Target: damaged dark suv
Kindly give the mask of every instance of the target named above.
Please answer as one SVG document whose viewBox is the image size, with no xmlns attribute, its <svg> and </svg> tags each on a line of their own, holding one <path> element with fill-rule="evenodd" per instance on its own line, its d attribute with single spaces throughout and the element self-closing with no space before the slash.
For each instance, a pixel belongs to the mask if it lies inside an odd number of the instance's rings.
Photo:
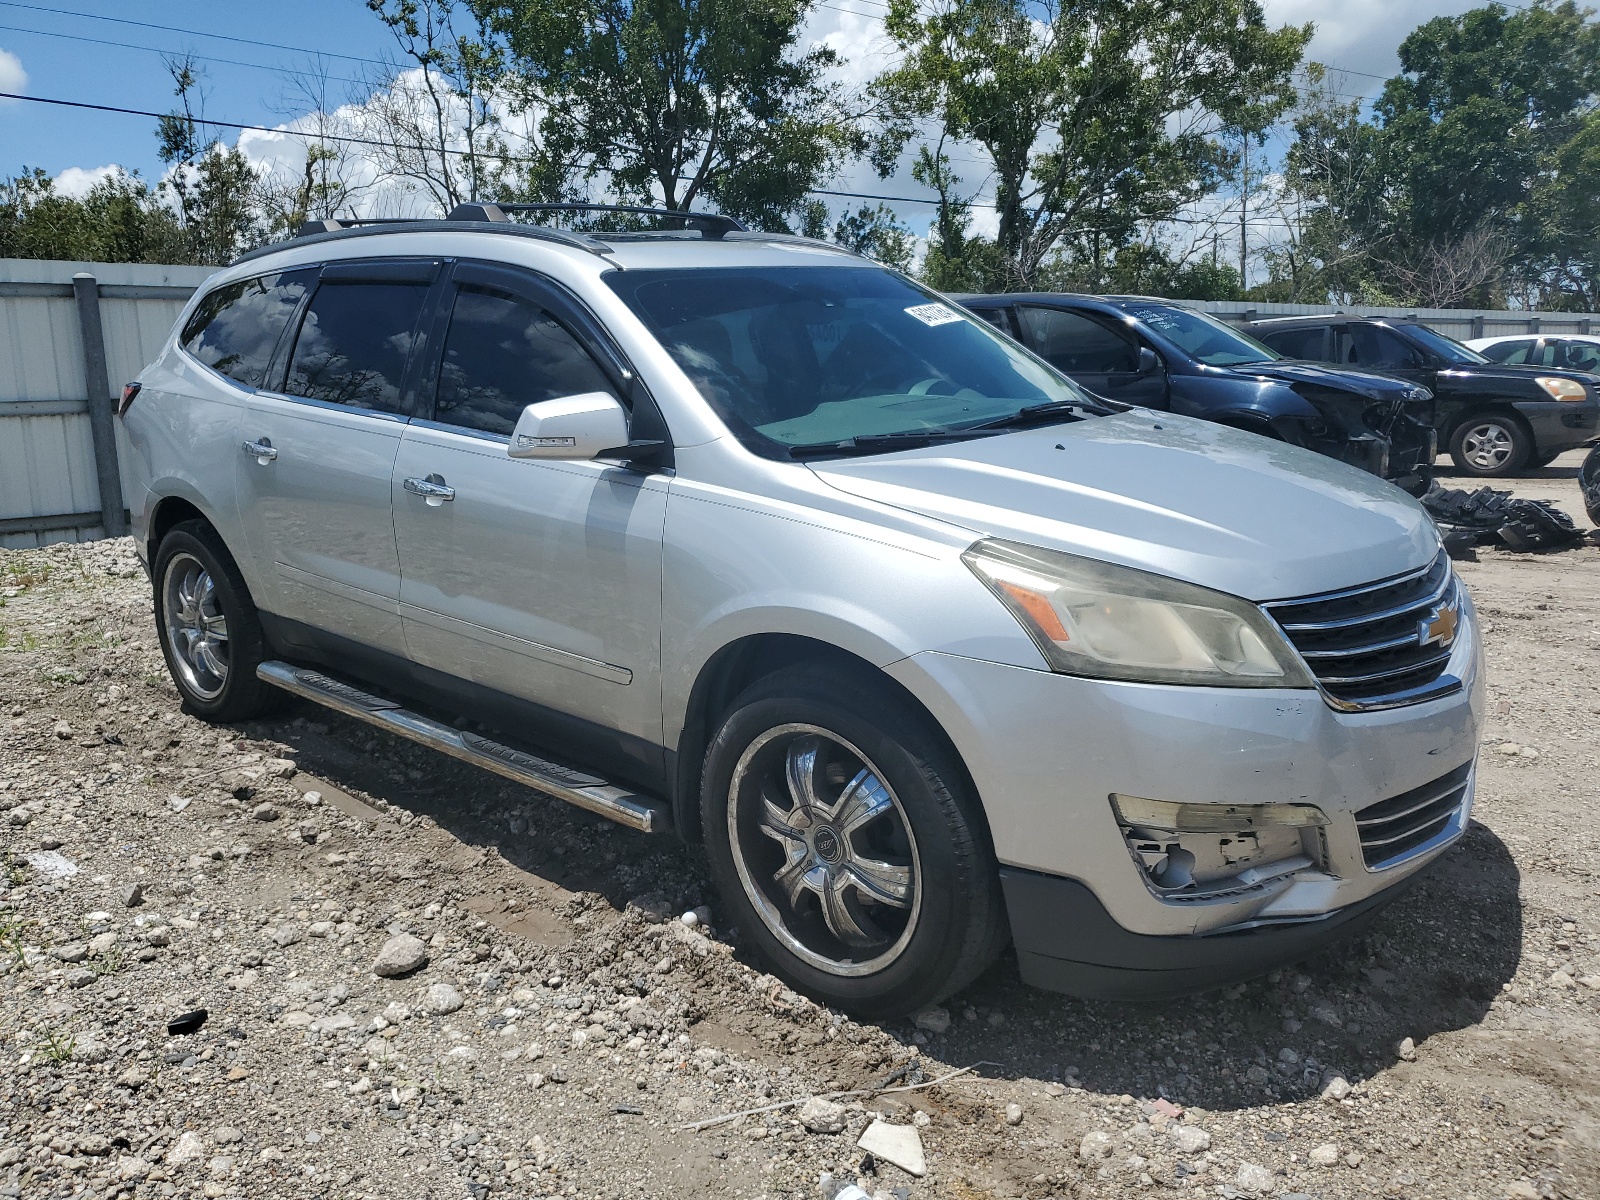
<svg viewBox="0 0 1600 1200">
<path fill-rule="evenodd" d="M 1419 495 L 1428 486 L 1437 447 L 1432 394 L 1427 388 L 1387 376 L 1289 360 L 1245 334 L 1201 312 L 1167 301 L 1135 296 L 1096 297 L 1057 293 L 958 296 L 958 302 L 1002 329 L 1090 391 L 1116 401 L 1206 419 L 1299 445 L 1367 470 Z"/>
</svg>

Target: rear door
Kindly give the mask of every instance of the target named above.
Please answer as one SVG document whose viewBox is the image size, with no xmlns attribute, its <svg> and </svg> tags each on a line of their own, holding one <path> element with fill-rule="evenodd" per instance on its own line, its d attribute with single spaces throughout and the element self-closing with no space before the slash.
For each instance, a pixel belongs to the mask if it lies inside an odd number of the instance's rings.
<svg viewBox="0 0 1600 1200">
<path fill-rule="evenodd" d="M 1164 409 L 1168 404 L 1168 384 L 1164 369 L 1142 374 L 1138 370 L 1141 341 L 1129 330 L 1115 328 L 1088 313 L 1037 305 L 1019 305 L 1017 311 L 1026 344 L 1041 357 L 1093 393 L 1126 403 Z"/>
<path fill-rule="evenodd" d="M 549 747 L 585 758 L 631 759 L 635 774 L 653 778 L 661 771 L 660 635 L 663 534 L 668 478 L 597 461 L 537 461 L 508 457 L 509 436 L 526 404 L 578 393 L 606 390 L 628 403 L 630 381 L 592 319 L 558 286 L 527 270 L 460 262 L 448 286 L 424 388 L 436 392 L 430 418 L 406 427 L 394 467 L 392 491 L 401 564 L 400 601 L 407 641 L 416 662 L 545 708 L 563 744 Z M 422 483 L 433 484 L 433 496 L 418 494 Z"/>
<path fill-rule="evenodd" d="M 1330 361 L 1331 355 L 1328 340 L 1328 327 L 1324 325 L 1301 325 L 1297 324 L 1261 332 L 1246 328 L 1246 332 L 1288 359 L 1316 362 Z"/>
<path fill-rule="evenodd" d="M 270 569 L 276 593 L 270 611 L 313 628 L 399 655 L 406 651 L 398 611 L 400 579 L 390 495 L 392 469 L 410 411 L 405 375 L 439 263 L 425 260 L 369 260 L 324 266 L 284 350 L 277 389 L 258 391 L 249 404 L 243 437 L 236 451 L 242 517 L 253 555 Z"/>
</svg>

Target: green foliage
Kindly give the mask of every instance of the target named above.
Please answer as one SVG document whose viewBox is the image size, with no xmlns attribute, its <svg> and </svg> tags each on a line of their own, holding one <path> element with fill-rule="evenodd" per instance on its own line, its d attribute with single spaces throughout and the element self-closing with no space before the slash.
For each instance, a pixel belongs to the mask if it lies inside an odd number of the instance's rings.
<svg viewBox="0 0 1600 1200">
<path fill-rule="evenodd" d="M 254 198 L 257 177 L 247 158 L 235 147 L 228 147 L 215 138 L 208 139 L 191 106 L 199 83 L 190 61 L 168 63 L 182 110 L 163 117 L 158 122 L 159 157 L 173 169 L 158 189 L 172 200 L 176 209 L 186 253 L 179 261 L 224 264 L 264 239 L 265 233 Z"/>
<path fill-rule="evenodd" d="M 832 241 L 902 272 L 909 272 L 912 264 L 915 240 L 911 230 L 899 222 L 893 211 L 881 202 L 873 209 L 862 203 L 854 213 L 848 212 L 839 219 L 832 232 Z"/>
<path fill-rule="evenodd" d="M 1216 135 L 1228 130 L 1260 133 L 1291 103 L 1290 79 L 1311 27 L 1268 28 L 1257 0 L 900 0 L 891 0 L 886 30 L 904 52 L 902 62 L 874 82 L 887 117 L 873 152 L 882 171 L 929 120 L 939 133 L 936 148 L 920 147 L 914 174 L 942 195 L 939 229 L 930 252 L 929 279 L 966 278 L 989 289 L 1034 286 L 1045 262 L 1064 244 L 1075 245 L 1099 262 L 1105 252 L 1137 240 L 1138 232 L 1215 189 L 1230 161 Z M 945 149 L 947 141 L 982 151 L 999 212 L 994 254 L 967 232 L 965 203 Z"/>
<path fill-rule="evenodd" d="M 0 183 L 0 257 L 53 259 L 99 262 L 182 262 L 183 236 L 175 216 L 137 176 L 118 172 L 96 183 L 82 199 L 60 194 L 43 170 L 35 168 Z"/>
<path fill-rule="evenodd" d="M 552 156 L 582 162 L 589 179 L 603 178 L 609 191 L 622 197 L 686 209 L 709 198 L 723 211 L 765 228 L 787 229 L 813 189 L 862 143 L 839 89 L 823 77 L 839 60 L 827 47 L 797 52 L 797 40 L 813 0 L 579 0 L 554 6 L 546 0 L 476 0 L 475 9 L 506 40 L 508 85 L 517 88 L 529 110 L 542 109 L 541 132 Z"/>
</svg>

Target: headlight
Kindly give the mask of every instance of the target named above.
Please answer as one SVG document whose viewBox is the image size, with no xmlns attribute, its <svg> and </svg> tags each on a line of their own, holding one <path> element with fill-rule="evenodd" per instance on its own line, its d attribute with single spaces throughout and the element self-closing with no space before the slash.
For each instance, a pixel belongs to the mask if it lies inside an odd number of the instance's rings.
<svg viewBox="0 0 1600 1200">
<path fill-rule="evenodd" d="M 1560 401 L 1583 401 L 1586 397 L 1586 390 L 1582 384 L 1574 380 L 1562 378 L 1541 376 L 1536 378 L 1536 382 L 1554 399 Z"/>
<path fill-rule="evenodd" d="M 996 540 L 975 543 L 962 558 L 1024 626 L 1055 672 L 1118 680 L 1232 687 L 1312 688 L 1314 684 L 1290 644 L 1259 608 L 1239 598 L 1159 575 L 1058 552 Z"/>
</svg>

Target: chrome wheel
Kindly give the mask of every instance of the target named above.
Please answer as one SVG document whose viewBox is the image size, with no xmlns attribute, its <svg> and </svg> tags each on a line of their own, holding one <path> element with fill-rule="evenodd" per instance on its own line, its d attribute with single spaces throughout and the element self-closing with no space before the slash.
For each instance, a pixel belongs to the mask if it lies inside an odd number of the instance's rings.
<svg viewBox="0 0 1600 1200">
<path fill-rule="evenodd" d="M 183 552 L 173 556 L 167 565 L 163 580 L 163 613 L 165 629 L 173 660 L 183 684 L 199 699 L 212 700 L 219 696 L 227 682 L 230 660 L 227 624 L 221 609 L 215 583 L 208 568 L 196 556 Z"/>
<path fill-rule="evenodd" d="M 1491 472 L 1503 468 L 1511 461 L 1516 449 L 1516 444 L 1511 432 L 1498 422 L 1481 422 L 1468 429 L 1462 438 L 1462 453 L 1472 467 L 1480 471 Z"/>
<path fill-rule="evenodd" d="M 915 930 L 921 907 L 921 881 L 917 847 L 905 811 L 880 771 L 854 746 L 820 727 L 789 723 L 766 731 L 746 748 L 732 773 L 728 810 L 728 833 L 739 880 L 761 920 L 793 953 L 822 970 L 841 976 L 866 975 L 886 968 L 903 953 Z"/>
</svg>

